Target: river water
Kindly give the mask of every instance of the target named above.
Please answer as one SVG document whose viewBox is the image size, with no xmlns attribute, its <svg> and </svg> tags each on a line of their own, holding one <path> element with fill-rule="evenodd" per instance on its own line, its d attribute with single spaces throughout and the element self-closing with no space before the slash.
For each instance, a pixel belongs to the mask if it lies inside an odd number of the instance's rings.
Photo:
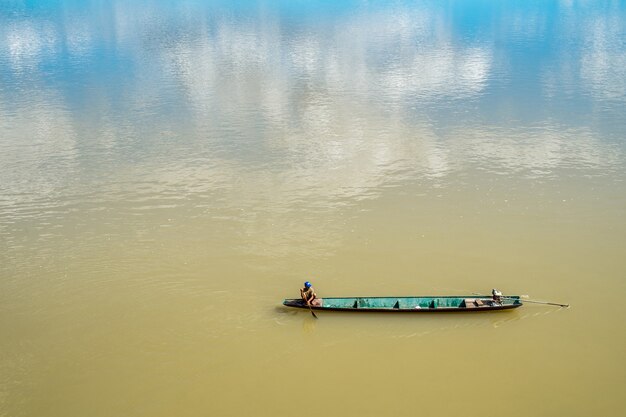
<svg viewBox="0 0 626 417">
<path fill-rule="evenodd" d="M 447 415 L 623 416 L 626 411 L 626 307 L 626 3 L 622 1 L 293 1 L 14 1 L 0 2 L 0 416 L 226 416 L 261 415 L 424 416 Z M 491 291 L 571 304 L 569 309 L 531 304 L 510 312 L 442 315 L 366 315 L 297 311 L 281 308 L 282 298 L 296 297 L 304 279 L 312 281 L 319 296 L 453 294 Z"/>
</svg>

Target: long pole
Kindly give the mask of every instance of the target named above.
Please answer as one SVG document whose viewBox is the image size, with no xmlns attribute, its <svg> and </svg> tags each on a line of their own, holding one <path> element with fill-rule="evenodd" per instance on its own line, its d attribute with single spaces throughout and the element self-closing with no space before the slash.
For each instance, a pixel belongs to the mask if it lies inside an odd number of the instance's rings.
<svg viewBox="0 0 626 417">
<path fill-rule="evenodd" d="M 521 299 L 519 300 L 523 303 L 525 302 L 534 303 L 548 305 L 552 305 L 562 307 L 569 307 L 569 304 L 563 304 L 547 302 L 532 300 L 527 300 Z M 512 299 L 514 299 L 510 297 L 504 297 L 502 298 Z"/>
<path fill-rule="evenodd" d="M 547 302 L 532 300 L 525 299 L 521 297 L 520 298 L 516 298 L 504 296 L 500 297 L 502 298 L 509 299 L 518 300 L 523 303 L 525 302 L 541 304 L 547 305 L 551 305 L 568 308 L 570 304 L 564 304 Z M 471 293 L 474 295 L 481 296 L 485 298 L 489 298 L 489 296 L 476 293 Z"/>
</svg>

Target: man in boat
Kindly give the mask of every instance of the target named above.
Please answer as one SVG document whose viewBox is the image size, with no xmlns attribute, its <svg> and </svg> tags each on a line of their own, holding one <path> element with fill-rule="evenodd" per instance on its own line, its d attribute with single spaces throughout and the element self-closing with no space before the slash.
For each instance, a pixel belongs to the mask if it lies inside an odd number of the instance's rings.
<svg viewBox="0 0 626 417">
<path fill-rule="evenodd" d="M 502 293 L 498 290 L 494 288 L 493 290 L 492 288 L 492 295 L 494 303 L 500 305 L 502 304 Z"/>
<path fill-rule="evenodd" d="M 304 302 L 308 305 L 315 305 L 316 294 L 312 285 L 308 280 L 304 284 L 304 288 L 300 289 L 301 297 Z"/>
</svg>

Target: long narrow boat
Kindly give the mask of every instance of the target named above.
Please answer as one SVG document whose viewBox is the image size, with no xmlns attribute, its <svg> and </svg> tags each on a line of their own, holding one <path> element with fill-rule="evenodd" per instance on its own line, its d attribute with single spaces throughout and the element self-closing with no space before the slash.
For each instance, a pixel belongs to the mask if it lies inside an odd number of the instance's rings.
<svg viewBox="0 0 626 417">
<path fill-rule="evenodd" d="M 449 312 L 458 312 L 467 311 L 471 312 L 513 309 L 523 305 L 522 301 L 519 296 L 507 296 L 498 301 L 493 300 L 492 296 L 424 296 L 380 297 L 334 297 L 318 299 L 309 307 L 315 310 L 344 311 L 359 312 L 401 312 L 410 313 Z M 284 306 L 309 309 L 308 305 L 301 299 L 287 299 L 283 301 Z"/>
</svg>

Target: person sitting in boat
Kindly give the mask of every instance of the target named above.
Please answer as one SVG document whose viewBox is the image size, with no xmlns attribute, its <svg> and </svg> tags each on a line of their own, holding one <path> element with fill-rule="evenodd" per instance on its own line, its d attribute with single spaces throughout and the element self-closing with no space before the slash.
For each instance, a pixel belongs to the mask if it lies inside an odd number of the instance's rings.
<svg viewBox="0 0 626 417">
<path fill-rule="evenodd" d="M 492 295 L 494 303 L 497 304 L 501 305 L 502 303 L 502 293 L 498 290 L 494 288 L 493 290 L 492 288 Z"/>
<path fill-rule="evenodd" d="M 300 289 L 301 297 L 304 302 L 309 305 L 314 305 L 314 301 L 316 298 L 316 294 L 312 285 L 308 280 L 304 284 L 304 288 Z"/>
</svg>

